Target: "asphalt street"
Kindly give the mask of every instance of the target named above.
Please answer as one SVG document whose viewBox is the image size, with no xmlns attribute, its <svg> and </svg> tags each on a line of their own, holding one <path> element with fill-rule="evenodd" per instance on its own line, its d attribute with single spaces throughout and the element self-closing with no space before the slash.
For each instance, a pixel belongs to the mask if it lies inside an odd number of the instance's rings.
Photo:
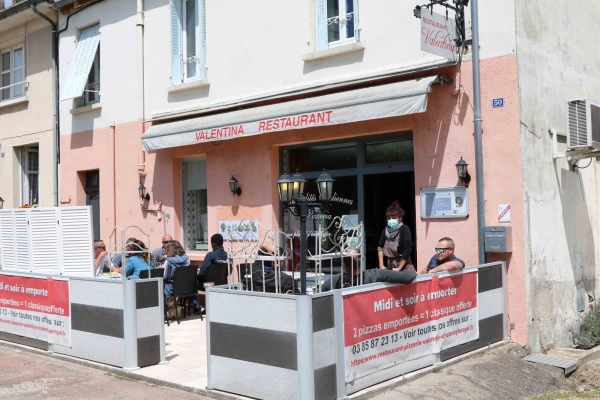
<svg viewBox="0 0 600 400">
<path fill-rule="evenodd" d="M 48 356 L 0 345 L 0 398 L 22 399 L 156 399 L 175 398 L 185 400 L 194 400 L 207 399 L 205 397 L 191 393 L 153 385 L 113 375 L 104 371 L 61 360 Z"/>
</svg>

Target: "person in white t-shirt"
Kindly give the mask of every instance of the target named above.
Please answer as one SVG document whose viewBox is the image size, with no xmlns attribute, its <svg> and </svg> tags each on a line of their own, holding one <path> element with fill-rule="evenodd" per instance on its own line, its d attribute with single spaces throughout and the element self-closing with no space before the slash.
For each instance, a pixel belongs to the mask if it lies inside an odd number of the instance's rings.
<svg viewBox="0 0 600 400">
<path fill-rule="evenodd" d="M 97 275 L 103 272 L 110 272 L 110 262 L 106 248 L 105 243 L 101 240 L 96 240 L 94 243 L 94 257 L 95 261 L 94 268 L 95 274 Z"/>
</svg>

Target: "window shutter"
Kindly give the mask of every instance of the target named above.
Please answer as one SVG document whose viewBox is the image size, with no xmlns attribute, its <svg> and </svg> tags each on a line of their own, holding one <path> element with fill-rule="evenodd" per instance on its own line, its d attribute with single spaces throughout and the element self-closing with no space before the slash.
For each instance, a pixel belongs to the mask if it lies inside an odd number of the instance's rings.
<svg viewBox="0 0 600 400">
<path fill-rule="evenodd" d="M 316 0 L 317 12 L 317 50 L 319 51 L 326 50 L 328 47 L 327 12 L 327 0 Z"/>
<path fill-rule="evenodd" d="M 171 79 L 172 85 L 176 85 L 182 83 L 182 37 L 182 0 L 171 0 L 170 4 L 171 26 Z"/>
<path fill-rule="evenodd" d="M 28 209 L 20 209 L 14 211 L 14 221 L 15 223 L 14 228 L 15 232 L 16 264 L 16 271 L 21 272 L 31 272 L 30 259 L 30 245 L 29 238 Z"/>
<path fill-rule="evenodd" d="M 99 43 L 100 38 L 99 25 L 96 25 L 82 30 L 80 38 L 73 58 L 62 94 L 60 99 L 61 101 L 71 99 L 82 96 L 84 90 L 87 82 L 88 77 Z"/>
<path fill-rule="evenodd" d="M 53 208 L 45 208 L 41 209 L 30 209 L 30 216 L 31 244 L 32 272 L 46 274 L 58 274 L 60 265 L 58 236 L 57 215 L 58 210 Z"/>
<path fill-rule="evenodd" d="M 207 75 L 206 66 L 206 13 L 205 0 L 196 0 L 197 20 L 197 25 L 196 29 L 197 35 L 197 54 L 199 57 L 200 76 L 204 79 Z"/>
<path fill-rule="evenodd" d="M 13 271 L 16 270 L 16 242 L 14 226 L 14 212 L 11 210 L 0 210 L 0 246 L 2 258 L 0 264 L 3 270 L 9 270 Z"/>
<path fill-rule="evenodd" d="M 62 254 L 61 271 L 63 275 L 86 277 L 94 277 L 93 247 L 91 211 L 91 207 L 86 206 L 84 207 L 71 207 L 65 208 L 59 207 L 59 242 L 62 246 L 63 253 Z"/>
</svg>

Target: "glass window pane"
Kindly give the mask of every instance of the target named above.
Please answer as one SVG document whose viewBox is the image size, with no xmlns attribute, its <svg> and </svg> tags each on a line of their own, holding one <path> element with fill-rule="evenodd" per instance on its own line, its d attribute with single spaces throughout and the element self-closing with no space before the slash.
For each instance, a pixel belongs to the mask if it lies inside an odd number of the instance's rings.
<svg viewBox="0 0 600 400">
<path fill-rule="evenodd" d="M 28 154 L 28 171 L 31 172 L 35 172 L 39 171 L 39 153 L 36 151 L 29 151 Z"/>
<path fill-rule="evenodd" d="M 196 27 L 197 23 L 196 18 L 196 2 L 192 0 L 186 0 L 186 38 L 187 36 L 186 45 L 186 50 L 187 48 L 186 57 L 188 58 L 187 67 L 187 78 L 192 78 L 196 76 L 197 62 L 196 58 L 197 54 L 196 39 Z"/>
<path fill-rule="evenodd" d="M 29 204 L 31 205 L 38 204 L 38 179 L 39 175 L 36 173 L 30 173 L 29 175 L 28 173 L 29 187 Z"/>
<path fill-rule="evenodd" d="M 328 41 L 332 42 L 340 40 L 340 36 L 339 21 L 337 22 L 328 23 Z M 339 17 L 339 0 L 327 0 L 327 15 L 328 19 L 334 17 Z"/>
<path fill-rule="evenodd" d="M 1 82 L 0 86 L 3 87 L 9 86 L 11 84 L 10 81 L 10 73 L 3 73 L 1 77 Z M 1 90 L 1 100 L 5 100 L 9 98 L 10 98 L 10 88 L 6 89 Z"/>
<path fill-rule="evenodd" d="M 325 169 L 329 170 L 355 168 L 357 167 L 357 146 L 355 142 L 346 143 L 316 146 L 285 150 L 283 153 L 284 169 L 289 172 L 295 172 L 297 168 L 300 172 L 319 171 Z"/>
<path fill-rule="evenodd" d="M 184 161 L 182 165 L 183 210 L 184 246 L 186 250 L 199 251 L 209 251 L 208 240 L 207 196 L 206 173 L 206 159 L 199 159 L 197 160 Z"/>
<path fill-rule="evenodd" d="M 352 38 L 354 37 L 355 27 L 355 15 L 353 14 L 354 10 L 354 0 L 346 0 L 347 19 L 346 28 L 346 32 L 347 38 Z"/>
<path fill-rule="evenodd" d="M 409 139 L 407 140 L 399 140 L 365 144 L 365 164 L 374 164 L 391 163 L 409 161 L 414 161 L 413 139 Z"/>
<path fill-rule="evenodd" d="M 14 62 L 13 68 L 16 69 L 23 67 L 24 63 L 24 50 L 23 48 L 19 48 L 14 50 L 14 56 L 13 54 L 14 59 L 13 64 Z"/>
<path fill-rule="evenodd" d="M 1 55 L 1 69 L 4 73 L 4 71 L 9 71 L 10 69 L 10 52 L 8 52 Z"/>
</svg>

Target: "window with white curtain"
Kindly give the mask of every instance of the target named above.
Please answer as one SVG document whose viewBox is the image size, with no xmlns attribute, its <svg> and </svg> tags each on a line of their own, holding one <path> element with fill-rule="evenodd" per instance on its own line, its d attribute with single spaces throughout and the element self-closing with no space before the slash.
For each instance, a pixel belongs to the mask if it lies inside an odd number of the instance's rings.
<svg viewBox="0 0 600 400">
<path fill-rule="evenodd" d="M 36 146 L 21 147 L 21 166 L 21 203 L 31 205 L 39 205 L 39 147 Z"/>
<path fill-rule="evenodd" d="M 172 84 L 175 85 L 188 81 L 205 78 L 206 76 L 206 60 L 205 9 L 205 0 L 170 0 L 171 18 L 171 59 L 172 63 L 171 76 Z"/>
<path fill-rule="evenodd" d="M 189 251 L 209 251 L 208 234 L 207 179 L 206 168 L 206 157 L 182 161 L 182 186 L 183 228 L 184 248 Z"/>
<path fill-rule="evenodd" d="M 358 26 L 358 0 L 316 0 L 317 10 L 317 36 L 318 50 L 322 50 L 354 42 L 358 40 L 358 36 L 357 32 Z"/>
<path fill-rule="evenodd" d="M 25 57 L 24 46 L 23 44 L 7 49 L 0 51 L 0 101 L 4 101 L 23 96 L 25 95 Z"/>
</svg>

